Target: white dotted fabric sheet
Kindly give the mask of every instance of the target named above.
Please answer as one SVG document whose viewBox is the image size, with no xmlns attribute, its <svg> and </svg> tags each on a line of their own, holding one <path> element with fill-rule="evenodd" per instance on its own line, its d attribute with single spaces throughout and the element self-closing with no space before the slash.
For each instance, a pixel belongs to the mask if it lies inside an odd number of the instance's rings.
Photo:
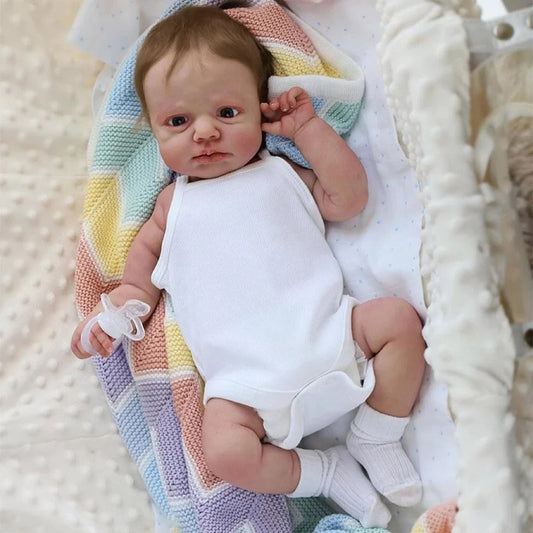
<svg viewBox="0 0 533 533">
<path fill-rule="evenodd" d="M 166 8 L 170 1 L 117 0 L 74 2 L 67 0 L 36 0 L 30 4 L 0 0 L 1 17 L 0 108 L 1 125 L 0 156 L 2 160 L 0 210 L 3 231 L 0 240 L 1 276 L 4 298 L 0 310 L 2 351 L 0 359 L 0 522 L 7 533 L 31 531 L 122 533 L 152 531 L 154 522 L 149 503 L 141 482 L 117 434 L 90 364 L 76 360 L 69 352 L 70 335 L 77 322 L 73 292 L 74 257 L 86 177 L 85 150 L 92 122 L 91 99 L 97 104 L 123 54 L 139 34 Z M 372 1 L 325 0 L 323 4 L 288 3 L 300 17 L 360 63 L 366 78 L 365 101 L 357 124 L 348 140 L 365 165 L 369 177 L 371 200 L 363 215 L 351 221 L 329 226 L 328 238 L 345 272 L 347 290 L 361 300 L 387 294 L 403 296 L 425 315 L 418 265 L 422 209 L 419 203 L 417 185 L 397 141 L 393 121 L 386 104 L 376 48 L 379 37 L 379 20 Z M 404 440 L 409 454 L 420 470 L 425 486 L 423 505 L 408 510 L 393 509 L 392 532 L 408 532 L 423 508 L 454 498 L 457 454 L 453 437 L 453 425 L 447 410 L 445 388 L 434 381 L 430 370 Z M 344 420 L 308 441 L 322 446 L 342 438 Z M 70 29 L 70 41 L 108 65 L 96 82 L 100 64 L 66 41 Z"/>
</svg>

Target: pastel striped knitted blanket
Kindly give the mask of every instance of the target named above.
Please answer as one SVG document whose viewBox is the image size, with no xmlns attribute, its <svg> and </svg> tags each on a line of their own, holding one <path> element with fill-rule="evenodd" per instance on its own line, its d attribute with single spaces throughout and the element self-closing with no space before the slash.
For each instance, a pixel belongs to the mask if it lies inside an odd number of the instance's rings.
<svg viewBox="0 0 533 533">
<path fill-rule="evenodd" d="M 224 483 L 207 470 L 201 449 L 202 393 L 203 384 L 173 316 L 171 302 L 164 294 L 146 326 L 146 337 L 139 342 L 122 344 L 109 359 L 93 358 L 93 363 L 122 439 L 138 468 L 153 502 L 178 532 L 193 533 L 244 531 L 275 533 L 312 531 L 322 516 L 331 512 L 320 499 L 291 500 L 279 495 L 252 494 Z M 151 214 L 158 193 L 173 177 L 160 158 L 156 143 L 149 129 L 139 123 L 140 106 L 132 82 L 135 59 L 142 36 L 120 66 L 95 124 L 89 147 L 89 179 L 84 208 L 76 271 L 76 301 L 82 317 L 90 312 L 103 292 L 108 292 L 120 282 L 128 250 L 138 230 Z M 276 60 L 277 71 L 270 84 L 272 95 L 294 85 L 304 86 L 312 97 L 316 111 L 341 134 L 347 133 L 357 118 L 364 84 L 360 67 L 307 27 L 303 32 L 288 13 L 272 0 L 252 0 L 244 7 L 228 9 L 229 14 L 246 25 L 273 54 Z M 268 136 L 267 145 L 271 152 L 285 154 L 301 164 L 306 164 L 293 144 L 284 139 Z M 221 5 L 222 1 L 178 0 L 166 15 L 187 5 Z"/>
</svg>

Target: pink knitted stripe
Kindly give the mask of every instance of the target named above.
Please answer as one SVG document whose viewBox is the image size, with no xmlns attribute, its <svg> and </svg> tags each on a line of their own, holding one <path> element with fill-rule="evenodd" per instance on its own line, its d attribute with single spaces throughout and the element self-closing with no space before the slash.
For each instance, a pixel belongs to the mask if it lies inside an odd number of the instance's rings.
<svg viewBox="0 0 533 533">
<path fill-rule="evenodd" d="M 132 371 L 135 376 L 151 374 L 155 372 L 163 372 L 168 373 L 169 368 L 166 347 L 164 325 L 164 316 L 165 312 L 163 299 L 161 297 L 151 317 L 145 324 L 145 337 L 139 341 L 133 343 L 132 350 Z"/>
<path fill-rule="evenodd" d="M 457 510 L 455 502 L 449 502 L 434 507 L 428 510 L 423 517 L 423 523 L 424 531 L 428 533 L 451 533 L 455 522 L 455 518 Z"/>
<path fill-rule="evenodd" d="M 250 8 L 235 8 L 227 10 L 228 15 L 245 25 L 258 39 L 263 44 L 274 43 L 283 45 L 289 49 L 294 49 L 303 53 L 308 56 L 317 56 L 316 51 L 308 37 L 288 16 L 278 4 L 270 3 L 266 5 Z"/>
<path fill-rule="evenodd" d="M 202 447 L 202 437 L 201 432 L 203 417 L 203 409 L 201 383 L 199 379 L 190 378 L 172 382 L 171 386 L 175 409 L 181 424 L 182 438 L 185 448 L 195 464 L 198 472 L 199 478 L 204 486 L 209 489 L 222 482 L 207 468 Z"/>
<path fill-rule="evenodd" d="M 100 295 L 104 290 L 104 285 L 99 272 L 89 253 L 86 236 L 84 232 L 82 232 L 77 250 L 75 280 L 75 295 L 77 304 L 81 312 L 84 316 L 90 313 L 94 307 L 100 300 Z"/>
</svg>

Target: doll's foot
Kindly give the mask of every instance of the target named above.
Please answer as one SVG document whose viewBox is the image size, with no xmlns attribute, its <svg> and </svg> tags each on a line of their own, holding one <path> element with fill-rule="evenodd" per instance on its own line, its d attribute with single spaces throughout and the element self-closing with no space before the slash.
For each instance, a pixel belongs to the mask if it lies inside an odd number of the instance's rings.
<svg viewBox="0 0 533 533">
<path fill-rule="evenodd" d="M 365 527 L 386 527 L 391 517 L 389 510 L 382 502 L 378 494 L 364 473 L 361 467 L 344 446 L 336 446 L 325 451 L 298 449 L 296 451 L 300 459 L 301 471 L 301 479 L 296 491 L 289 496 L 293 497 L 322 495 L 329 498 L 343 510 L 355 518 Z"/>
<path fill-rule="evenodd" d="M 350 454 L 365 468 L 374 487 L 390 501 L 399 506 L 408 507 L 414 505 L 420 501 L 422 496 L 422 484 L 418 474 L 400 443 L 400 439 L 409 420 L 409 417 L 402 418 L 394 417 L 376 411 L 366 404 L 362 404 L 359 408 L 355 418 L 351 424 L 346 443 Z"/>
</svg>

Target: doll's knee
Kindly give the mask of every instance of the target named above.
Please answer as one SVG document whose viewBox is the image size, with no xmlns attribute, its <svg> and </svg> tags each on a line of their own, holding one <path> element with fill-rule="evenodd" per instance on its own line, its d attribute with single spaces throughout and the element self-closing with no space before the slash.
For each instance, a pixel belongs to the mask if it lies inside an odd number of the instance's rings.
<svg viewBox="0 0 533 533">
<path fill-rule="evenodd" d="M 202 431 L 202 443 L 205 461 L 209 470 L 218 477 L 234 485 L 246 488 L 251 477 L 255 474 L 261 455 L 261 435 L 257 433 L 262 430 L 262 426 L 257 426 L 255 418 L 260 419 L 254 410 L 252 417 L 248 408 L 222 400 L 215 400 L 207 404 Z"/>
<path fill-rule="evenodd" d="M 244 488 L 248 488 L 253 480 L 257 469 L 258 458 L 253 449 L 261 447 L 257 438 L 256 446 L 250 446 L 245 440 L 251 437 L 236 430 L 233 434 L 230 429 L 225 435 L 221 435 L 217 438 L 210 438 L 207 434 L 203 440 L 203 449 L 207 467 L 214 474 L 221 479 L 236 486 Z M 252 440 L 257 437 L 251 436 Z"/>
<path fill-rule="evenodd" d="M 395 326 L 398 334 L 403 335 L 418 337 L 422 340 L 422 322 L 414 307 L 405 300 L 399 298 L 394 301 Z"/>
</svg>

